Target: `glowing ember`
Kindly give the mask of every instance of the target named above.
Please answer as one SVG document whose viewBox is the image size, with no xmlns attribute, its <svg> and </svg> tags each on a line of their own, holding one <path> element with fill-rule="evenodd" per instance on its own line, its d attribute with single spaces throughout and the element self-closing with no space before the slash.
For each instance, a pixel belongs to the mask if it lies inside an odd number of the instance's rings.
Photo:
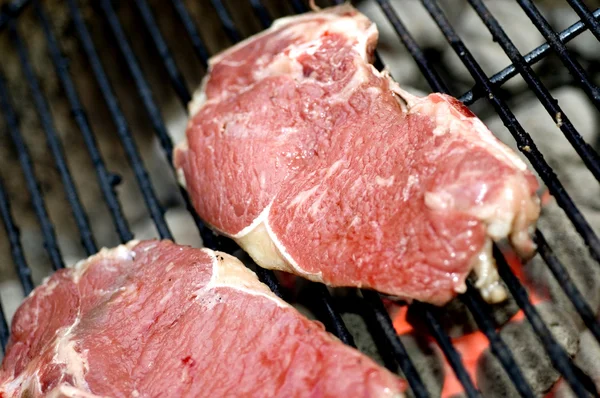
<svg viewBox="0 0 600 398">
<path fill-rule="evenodd" d="M 408 308 L 407 306 L 396 306 L 396 313 L 392 316 L 394 328 L 399 335 L 409 334 L 414 331 L 412 325 L 407 322 L 406 319 Z"/>
</svg>

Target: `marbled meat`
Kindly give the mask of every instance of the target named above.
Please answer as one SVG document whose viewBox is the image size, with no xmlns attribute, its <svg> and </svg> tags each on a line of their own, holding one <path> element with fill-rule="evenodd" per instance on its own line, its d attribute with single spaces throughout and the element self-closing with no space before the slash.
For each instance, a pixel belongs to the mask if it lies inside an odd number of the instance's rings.
<svg viewBox="0 0 600 398">
<path fill-rule="evenodd" d="M 101 252 L 69 269 L 60 270 L 33 291 L 16 312 L 12 325 L 12 332 L 0 373 L 0 397 L 174 397 L 332 397 L 345 396 L 368 397 L 402 397 L 406 383 L 353 348 L 346 346 L 325 331 L 320 323 L 309 320 L 276 296 L 235 258 L 223 253 L 180 246 L 167 241 L 134 242 Z"/>
</svg>

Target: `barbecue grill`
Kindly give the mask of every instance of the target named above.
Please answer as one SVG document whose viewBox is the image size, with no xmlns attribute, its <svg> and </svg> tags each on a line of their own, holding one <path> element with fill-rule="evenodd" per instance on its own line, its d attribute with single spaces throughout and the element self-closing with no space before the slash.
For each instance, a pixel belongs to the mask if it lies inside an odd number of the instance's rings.
<svg viewBox="0 0 600 398">
<path fill-rule="evenodd" d="M 600 7 L 592 12 L 581 0 L 567 0 L 581 20 L 560 32 L 555 32 L 531 0 L 516 0 L 547 42 L 525 55 L 520 53 L 482 0 L 468 1 L 513 64 L 490 76 L 486 75 L 435 0 L 422 0 L 422 4 L 475 81 L 473 88 L 464 94 L 452 93 L 426 54 L 419 46 L 388 0 L 376 0 L 404 47 L 413 58 L 432 90 L 456 95 L 467 106 L 481 99 L 489 102 L 516 140 L 519 149 L 531 163 L 572 224 L 563 227 L 575 229 L 589 249 L 589 255 L 600 264 L 600 241 L 531 138 L 515 117 L 500 94 L 503 84 L 519 74 L 550 115 L 596 179 L 600 182 L 600 161 L 594 149 L 585 141 L 531 67 L 550 54 L 555 54 L 596 108 L 600 111 L 600 90 L 588 76 L 587 72 L 565 45 L 588 29 L 600 42 Z M 63 183 L 64 190 L 81 238 L 81 244 L 88 255 L 99 251 L 88 218 L 80 199 L 49 107 L 16 24 L 21 13 L 32 6 L 45 36 L 53 66 L 94 166 L 98 183 L 120 241 L 126 242 L 134 238 L 115 189 L 121 179 L 109 171 L 95 138 L 94 127 L 89 121 L 77 89 L 44 5 L 39 0 L 16 0 L 6 4 L 0 13 L 0 34 L 8 34 L 16 51 L 50 150 Z M 412 394 L 417 397 L 430 396 L 422 375 L 417 371 L 413 357 L 398 335 L 380 296 L 372 291 L 363 291 L 348 299 L 333 297 L 326 287 L 311 282 L 308 287 L 315 313 L 326 328 L 347 345 L 355 346 L 354 337 L 344 323 L 341 312 L 360 311 L 387 367 L 402 374 L 408 381 Z M 109 61 L 100 57 L 76 0 L 67 0 L 74 29 L 109 112 L 117 134 L 158 234 L 162 238 L 172 238 L 161 204 L 132 134 L 130 126 L 103 65 Z M 555 338 L 530 299 L 526 288 L 512 270 L 499 248 L 495 247 L 494 252 L 501 277 L 542 344 L 552 364 L 577 397 L 599 396 L 593 380 L 574 363 L 571 357 Z M 44 240 L 44 247 L 54 269 L 65 267 L 53 224 L 50 219 L 5 79 L 0 75 L 0 112 L 18 156 L 28 191 Z M 125 73 L 135 84 L 138 93 L 131 93 L 145 110 L 169 163 L 172 159 L 173 145 L 151 87 L 119 18 L 110 0 L 99 0 L 100 17 L 104 18 L 126 63 Z M 482 300 L 470 281 L 467 292 L 460 297 L 481 331 L 489 341 L 489 346 L 521 397 L 537 396 L 507 345 L 499 333 L 489 305 Z M 440 310 L 429 305 L 415 302 L 411 306 L 436 342 L 468 397 L 478 397 L 482 395 L 440 319 Z M 191 98 L 188 85 L 157 23 L 155 14 L 146 0 L 135 0 L 142 26 L 159 56 L 165 75 L 184 108 Z M 536 230 L 535 239 L 541 256 L 593 336 L 600 344 L 600 327 L 597 316 L 569 275 L 567 268 L 552 251 L 541 230 Z M 26 296 L 35 287 L 26 261 L 18 226 L 12 214 L 9 195 L 0 179 L 0 213 L 9 239 L 11 252 L 19 279 Z M 206 68 L 209 53 L 198 29 L 197 23 L 182 0 L 171 0 L 170 4 L 184 29 L 200 63 Z M 205 246 L 232 253 L 238 249 L 230 240 L 215 236 L 193 212 L 185 191 L 181 189 L 181 195 L 197 226 Z M 229 41 L 236 42 L 244 38 L 222 0 L 211 0 Z M 258 22 L 266 29 L 273 19 L 269 10 L 260 0 L 248 0 Z M 261 280 L 278 295 L 285 298 L 285 292 L 273 272 L 253 267 Z M 0 342 L 4 350 L 9 334 L 9 328 L 0 305 Z M 289 5 L 297 14 L 309 10 L 302 0 L 291 0 Z M 384 68 L 381 57 L 376 54 L 376 68 Z"/>
</svg>

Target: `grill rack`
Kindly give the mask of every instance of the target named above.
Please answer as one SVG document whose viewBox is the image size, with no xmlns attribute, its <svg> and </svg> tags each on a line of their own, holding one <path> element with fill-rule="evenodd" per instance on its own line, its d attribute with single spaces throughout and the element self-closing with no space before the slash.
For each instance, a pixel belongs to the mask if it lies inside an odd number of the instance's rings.
<svg viewBox="0 0 600 398">
<path fill-rule="evenodd" d="M 514 64 L 488 79 L 446 19 L 436 0 L 421 1 L 476 82 L 476 87 L 459 97 L 466 105 L 486 96 L 516 139 L 520 149 L 536 169 L 587 245 L 597 263 L 600 258 L 600 241 L 542 157 L 531 138 L 523 129 L 502 100 L 495 95 L 495 90 L 517 73 L 522 75 L 560 127 L 596 178 L 600 178 L 600 165 L 597 154 L 584 142 L 529 66 L 555 51 L 596 107 L 600 109 L 600 92 L 563 45 L 588 29 L 600 40 L 600 8 L 591 13 L 580 0 L 567 0 L 582 20 L 559 33 L 552 30 L 530 0 L 516 0 L 548 42 L 521 57 L 481 0 L 468 0 Z M 81 205 L 45 100 L 16 27 L 16 18 L 31 3 L 44 30 L 54 66 L 95 167 L 98 181 L 120 240 L 125 242 L 133 238 L 114 189 L 121 178 L 108 172 L 96 143 L 93 132 L 68 71 L 67 63 L 53 34 L 50 22 L 39 0 L 17 0 L 6 5 L 0 14 L 0 32 L 6 28 L 17 51 L 47 140 L 63 183 L 86 253 L 91 254 L 98 251 L 86 215 Z M 172 238 L 164 217 L 164 211 L 158 201 L 124 115 L 106 74 L 75 0 L 67 0 L 77 33 L 115 125 L 149 212 L 161 238 Z M 575 366 L 562 348 L 553 338 L 529 299 L 523 287 L 495 248 L 500 274 L 544 345 L 554 365 L 579 397 L 587 396 L 586 390 L 597 396 L 593 382 Z M 19 124 L 2 77 L 0 75 L 0 108 L 17 151 L 44 239 L 44 245 L 55 270 L 64 266 L 52 223 L 48 216 L 27 149 L 19 129 Z M 150 88 L 131 48 L 110 0 L 101 0 L 100 6 L 127 64 L 144 107 L 169 161 L 173 147 Z M 488 307 L 470 284 L 462 297 L 481 330 L 489 339 L 491 348 L 522 396 L 533 397 L 533 393 L 509 350 L 497 332 Z M 363 290 L 362 296 L 374 322 L 372 326 L 381 333 L 416 397 L 428 397 L 427 390 L 396 333 L 377 293 Z M 596 339 L 600 342 L 600 324 L 539 230 L 534 235 L 542 257 Z M 154 19 L 151 8 L 145 0 L 134 1 L 177 95 L 185 107 L 191 97 L 186 84 Z M 424 315 L 424 319 L 470 398 L 480 396 L 450 340 L 429 305 L 416 303 Z M 447 87 L 432 67 L 387 0 L 376 0 L 434 91 L 448 92 Z M 9 200 L 0 179 L 0 213 L 9 238 L 12 255 L 25 295 L 33 289 L 30 272 L 24 257 L 18 229 L 11 215 Z M 321 285 L 314 284 L 327 317 L 321 321 L 346 344 L 355 345 L 327 290 Z M 172 4 L 185 29 L 201 63 L 206 66 L 209 54 L 182 0 L 172 0 Z M 206 247 L 232 252 L 236 247 L 230 240 L 214 237 L 192 210 Z M 231 42 L 238 42 L 242 37 L 221 0 L 211 1 Z M 260 0 L 249 0 L 263 28 L 270 24 L 271 18 Z M 283 294 L 272 272 L 258 268 L 256 273 L 277 295 Z M 9 330 L 2 312 L 0 322 L 0 342 L 4 350 Z M 307 11 L 306 5 L 301 0 L 290 0 L 295 13 Z M 191 210 L 186 192 L 182 190 L 183 199 Z"/>
</svg>

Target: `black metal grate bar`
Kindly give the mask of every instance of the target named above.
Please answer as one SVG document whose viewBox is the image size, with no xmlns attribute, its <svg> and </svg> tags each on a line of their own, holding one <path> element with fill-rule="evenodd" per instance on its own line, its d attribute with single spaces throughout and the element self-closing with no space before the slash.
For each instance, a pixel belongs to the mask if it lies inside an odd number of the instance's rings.
<svg viewBox="0 0 600 398">
<path fill-rule="evenodd" d="M 583 296 L 571 279 L 568 273 L 564 267 L 559 261 L 547 243 L 544 236 L 540 231 L 536 231 L 535 239 L 538 246 L 538 251 L 549 267 L 555 278 L 566 294 L 586 325 L 590 330 L 600 344 L 600 325 L 596 317 Z"/>
<path fill-rule="evenodd" d="M 290 0 L 290 4 L 292 5 L 293 11 L 297 14 L 302 13 L 308 11 L 308 9 L 302 1 L 303 0 Z"/>
<path fill-rule="evenodd" d="M 523 311 L 533 329 L 541 341 L 550 358 L 553 365 L 563 376 L 568 383 L 574 393 L 579 397 L 588 397 L 586 389 L 591 392 L 594 396 L 598 396 L 594 382 L 573 363 L 564 349 L 554 338 L 537 311 L 530 301 L 527 292 L 518 279 L 512 273 L 507 263 L 503 261 L 497 261 L 498 271 L 500 275 L 505 282 L 518 305 Z M 496 255 L 501 257 L 501 253 L 495 253 Z"/>
<path fill-rule="evenodd" d="M 491 309 L 489 305 L 483 301 L 479 294 L 469 281 L 467 281 L 468 289 L 466 293 L 460 296 L 462 301 L 466 304 L 469 310 L 473 316 L 480 330 L 485 334 L 489 341 L 491 351 L 498 360 L 509 377 L 512 381 L 520 395 L 525 398 L 534 398 L 535 395 L 530 387 L 512 355 L 511 351 L 501 337 L 496 331 L 495 324 L 489 316 Z"/>
<path fill-rule="evenodd" d="M 81 133 L 95 169 L 100 188 L 111 215 L 112 219 L 121 242 L 126 242 L 134 238 L 130 230 L 117 197 L 114 187 L 120 178 L 108 172 L 83 107 L 68 71 L 68 61 L 62 54 L 57 41 L 53 33 L 47 16 L 38 0 L 34 0 L 33 5 L 44 32 L 55 69 L 69 102 L 73 116 Z"/>
<path fill-rule="evenodd" d="M 6 319 L 3 308 L 2 309 L 2 304 L 0 301 L 0 345 L 2 349 L 2 352 L 5 353 L 6 348 L 9 337 L 9 333 L 10 333 L 9 327 L 6 321 Z"/>
<path fill-rule="evenodd" d="M 419 309 L 423 312 L 424 319 L 431 333 L 444 353 L 457 378 L 462 385 L 467 396 L 471 398 L 481 397 L 481 394 L 475 386 L 470 376 L 465 368 L 460 354 L 453 345 L 451 340 L 437 319 L 434 315 L 432 306 L 424 304 L 418 303 L 412 305 L 420 305 Z"/>
<path fill-rule="evenodd" d="M 416 303 L 412 305 L 420 305 L 420 309 L 422 313 L 423 320 L 432 334 L 458 379 L 468 397 L 479 397 L 480 393 L 476 388 L 461 359 L 461 355 L 454 347 L 450 338 L 443 328 L 434 314 L 434 310 L 433 306 L 420 303 Z"/>
<path fill-rule="evenodd" d="M 10 203 L 1 178 L 0 179 L 0 212 L 10 245 L 11 253 L 16 270 L 18 276 L 25 296 L 26 296 L 33 290 L 34 286 L 31 276 L 31 271 L 27 265 L 20 239 L 20 232 L 13 219 L 10 207 Z"/>
<path fill-rule="evenodd" d="M 362 290 L 361 292 L 366 302 L 373 312 L 377 321 L 376 326 L 381 334 L 385 336 L 385 339 L 390 346 L 395 358 L 410 386 L 413 393 L 416 397 L 430 397 L 419 374 L 413 364 L 405 348 L 395 330 L 389 315 L 384 306 L 378 293 L 366 290 Z"/>
<path fill-rule="evenodd" d="M 262 4 L 261 0 L 249 0 L 254 10 L 257 17 L 264 28 L 268 28 L 272 22 L 272 18 L 269 13 L 265 6 Z"/>
<path fill-rule="evenodd" d="M 187 34 L 191 41 L 193 47 L 198 58 L 202 63 L 204 68 L 206 69 L 208 65 L 208 61 L 209 57 L 208 52 L 202 40 L 194 22 L 186 8 L 182 0 L 171 0 L 173 6 L 187 33 Z"/>
<path fill-rule="evenodd" d="M 557 54 L 562 62 L 572 75 L 577 83 L 581 86 L 583 90 L 594 104 L 600 111 L 600 89 L 594 84 L 591 81 L 577 60 L 572 57 L 566 47 L 561 41 L 559 36 L 552 28 L 546 19 L 542 15 L 534 4 L 529 0 L 516 0 L 533 23 Z"/>
<path fill-rule="evenodd" d="M 594 149 L 587 143 L 582 138 L 548 90 L 537 77 L 509 38 L 481 0 L 469 0 L 470 4 L 493 35 L 494 41 L 498 42 L 528 85 L 548 112 L 597 180 L 600 181 L 600 159 Z M 600 95 L 596 86 L 583 75 L 576 75 L 578 81 L 593 101 L 596 97 L 595 105 L 600 109 Z M 555 40 L 563 45 L 556 34 L 549 38 L 553 47 Z M 565 50 L 562 57 L 572 61 Z"/>
<path fill-rule="evenodd" d="M 102 0 L 101 4 L 114 36 L 125 59 L 129 70 L 135 82 L 136 86 L 162 146 L 166 153 L 168 160 L 171 165 L 173 161 L 173 144 L 167 130 L 159 109 L 154 99 L 152 92 L 126 36 L 110 1 Z M 151 34 L 156 49 L 167 71 L 173 87 L 186 110 L 191 97 L 190 93 L 163 37 L 155 21 L 148 3 L 144 0 L 136 0 L 135 2 L 143 18 L 145 27 Z"/>
<path fill-rule="evenodd" d="M 7 127 L 18 155 L 20 164 L 23 171 L 27 188 L 31 196 L 31 200 L 34 211 L 38 219 L 43 236 L 44 246 L 49 256 L 53 268 L 56 270 L 64 267 L 63 259 L 58 245 L 56 236 L 52 222 L 50 220 L 39 184 L 35 175 L 29 152 L 19 128 L 17 117 L 10 102 L 9 97 L 4 81 L 4 77 L 0 75 L 0 107 L 7 123 Z"/>
<path fill-rule="evenodd" d="M 157 198 L 151 181 L 149 177 L 131 133 L 130 129 L 122 112 L 117 98 L 114 93 L 103 66 L 97 53 L 87 28 L 76 3 L 76 0 L 68 0 L 68 3 L 75 27 L 84 50 L 86 54 L 103 96 L 117 129 L 117 133 L 123 145 L 129 162 L 133 170 L 151 217 L 155 224 L 159 235 L 162 238 L 172 239 L 172 236 L 164 217 L 164 212 Z"/>
<path fill-rule="evenodd" d="M 88 255 L 95 253 L 97 249 L 86 212 L 81 202 L 70 171 L 68 167 L 62 146 L 53 122 L 49 107 L 43 95 L 36 76 L 28 56 L 27 51 L 15 25 L 11 22 L 8 29 L 10 38 L 18 53 L 22 69 L 23 70 L 31 92 L 37 113 L 46 136 L 48 146 L 52 154 L 63 184 L 66 197 L 74 217 L 81 239 L 82 244 L 85 250 Z"/>
<path fill-rule="evenodd" d="M 427 60 L 424 54 L 421 50 L 419 46 L 404 25 L 400 20 L 396 12 L 392 7 L 388 0 L 377 0 L 377 1 L 385 15 L 393 27 L 398 36 L 415 61 L 420 70 L 430 86 L 436 91 L 445 93 L 449 93 L 447 86 Z"/>
<path fill-rule="evenodd" d="M 581 34 L 586 31 L 586 26 L 583 22 L 578 21 L 559 33 L 559 37 L 562 42 L 566 44 Z M 518 70 L 512 64 L 490 77 L 490 82 L 497 86 L 500 86 L 507 81 L 518 74 Z M 524 57 L 528 65 L 533 65 L 542 60 L 552 48 L 548 43 L 544 43 L 528 53 Z M 486 95 L 485 92 L 478 85 L 469 90 L 458 99 L 466 105 L 469 105 Z M 597 24 L 597 18 L 600 18 L 600 8 L 592 13 L 593 19 Z"/>
<path fill-rule="evenodd" d="M 136 0 L 135 3 L 141 15 L 147 29 L 151 36 L 159 56 L 168 73 L 172 85 L 184 108 L 186 108 L 191 99 L 190 93 L 188 89 L 182 74 L 179 69 L 157 24 L 155 18 L 149 5 L 146 0 Z"/>
<path fill-rule="evenodd" d="M 226 7 L 221 0 L 210 0 L 213 6 L 217 12 L 219 18 L 222 24 L 223 29 L 226 34 L 233 43 L 236 43 L 242 40 L 242 36 L 237 29 L 234 22 L 231 17 Z"/>
<path fill-rule="evenodd" d="M 314 284 L 314 290 L 322 307 L 329 322 L 329 327 L 334 334 L 345 344 L 355 348 L 356 346 L 354 339 L 347 328 L 339 312 L 334 307 L 332 298 L 329 292 L 325 286 L 321 284 Z"/>
<path fill-rule="evenodd" d="M 585 4 L 580 0 L 567 0 L 568 2 L 584 23 L 597 40 L 600 41 L 600 23 L 596 19 L 595 15 L 591 13 Z"/>
<path fill-rule="evenodd" d="M 120 22 L 113 8 L 110 0 L 101 0 L 100 5 L 104 13 L 117 42 L 122 55 L 124 56 L 129 71 L 132 76 L 137 88 L 140 98 L 146 110 L 147 114 L 163 148 L 169 164 L 173 169 L 173 144 L 167 130 L 159 108 L 156 104 L 150 87 L 128 42 Z M 195 217 L 196 224 L 199 230 L 205 246 L 214 249 L 216 245 L 213 233 L 201 222 L 199 218 Z M 192 208 L 189 197 L 183 188 L 179 187 L 181 194 L 188 209 Z M 184 85 L 180 87 L 189 99 L 189 93 Z M 166 66 L 169 62 L 164 58 L 162 58 Z M 136 3 L 143 3 L 143 0 Z M 144 8 L 144 4 L 139 7 Z M 164 48 L 168 52 L 169 48 Z M 145 11 L 150 12 L 149 8 Z"/>
<path fill-rule="evenodd" d="M 0 12 L 0 30 L 1 32 L 11 19 L 16 19 L 31 1 L 32 0 L 16 0 L 2 5 L 3 12 Z"/>
</svg>

